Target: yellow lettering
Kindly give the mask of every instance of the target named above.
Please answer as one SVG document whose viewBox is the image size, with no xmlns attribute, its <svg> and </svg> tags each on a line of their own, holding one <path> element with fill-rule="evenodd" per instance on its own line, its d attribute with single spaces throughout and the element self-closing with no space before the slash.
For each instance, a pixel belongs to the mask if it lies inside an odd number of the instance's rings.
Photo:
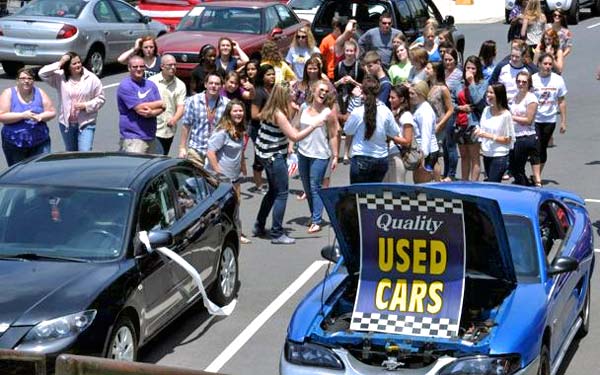
<svg viewBox="0 0 600 375">
<path fill-rule="evenodd" d="M 438 275 L 443 274 L 446 268 L 447 258 L 447 253 L 445 244 L 441 241 L 437 240 L 432 240 L 430 243 L 430 274 L 434 275 Z"/>
<path fill-rule="evenodd" d="M 377 285 L 375 298 L 375 302 L 377 309 L 381 310 L 385 310 L 388 309 L 388 302 L 384 300 L 384 297 L 385 289 L 390 289 L 391 287 L 391 280 L 386 278 L 384 278 L 379 281 Z"/>
<path fill-rule="evenodd" d="M 410 296 L 410 300 L 408 310 L 409 312 L 423 313 L 424 311 L 423 305 L 423 301 L 427 294 L 427 284 L 422 280 L 413 280 Z"/>
<path fill-rule="evenodd" d="M 396 244 L 396 251 L 400 259 L 396 263 L 396 271 L 403 273 L 408 271 L 410 267 L 410 258 L 406 251 L 406 250 L 410 248 L 408 240 L 404 239 L 399 239 Z"/>
<path fill-rule="evenodd" d="M 430 284 L 428 294 L 430 299 L 433 303 L 428 304 L 427 309 L 428 313 L 432 314 L 436 314 L 440 312 L 442 308 L 443 302 L 441 294 L 443 293 L 444 288 L 444 284 L 439 281 L 435 281 Z"/>
<path fill-rule="evenodd" d="M 407 281 L 403 279 L 397 280 L 393 291 L 392 297 L 389 304 L 389 311 L 399 311 L 404 312 L 406 311 L 407 289 Z"/>
<path fill-rule="evenodd" d="M 378 261 L 379 265 L 379 269 L 383 272 L 388 272 L 392 270 L 393 265 L 394 261 L 393 250 L 393 244 L 394 238 L 389 238 L 379 237 Z"/>
<path fill-rule="evenodd" d="M 415 239 L 413 242 L 413 273 L 418 274 L 426 274 L 426 266 L 421 263 L 427 259 L 427 255 L 425 251 L 427 246 L 427 240 Z"/>
</svg>

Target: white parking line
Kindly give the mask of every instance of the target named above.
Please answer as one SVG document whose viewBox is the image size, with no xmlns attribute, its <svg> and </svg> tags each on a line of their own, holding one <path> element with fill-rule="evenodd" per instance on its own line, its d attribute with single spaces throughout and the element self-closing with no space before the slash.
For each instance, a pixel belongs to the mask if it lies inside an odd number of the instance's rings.
<svg viewBox="0 0 600 375">
<path fill-rule="evenodd" d="M 587 29 L 596 28 L 594 27 L 600 26 L 600 23 L 596 23 L 596 24 L 591 25 L 587 27 Z"/>
<path fill-rule="evenodd" d="M 112 83 L 114 84 L 104 85 L 103 88 L 105 89 L 117 86 L 120 84 L 118 83 Z"/>
<path fill-rule="evenodd" d="M 584 199 L 585 202 L 594 203 L 600 203 L 600 199 Z"/>
<path fill-rule="evenodd" d="M 600 253 L 600 249 L 594 249 L 594 252 Z"/>
<path fill-rule="evenodd" d="M 323 266 L 330 262 L 322 260 L 313 263 L 268 306 L 231 342 L 228 346 L 204 371 L 209 372 L 217 372 L 237 353 L 268 320 L 272 316 Z"/>
</svg>

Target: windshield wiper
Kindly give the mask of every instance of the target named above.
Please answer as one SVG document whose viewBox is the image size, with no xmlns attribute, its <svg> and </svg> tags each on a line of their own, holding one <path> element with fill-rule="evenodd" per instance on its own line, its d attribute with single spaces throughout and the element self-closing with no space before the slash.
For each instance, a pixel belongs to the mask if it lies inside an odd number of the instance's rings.
<svg viewBox="0 0 600 375">
<path fill-rule="evenodd" d="M 20 254 L 8 255 L 0 255 L 0 259 L 11 260 L 9 259 L 22 260 L 50 260 L 63 261 L 85 263 L 89 262 L 89 260 L 78 258 L 57 256 L 37 254 L 38 253 L 18 253 Z"/>
</svg>

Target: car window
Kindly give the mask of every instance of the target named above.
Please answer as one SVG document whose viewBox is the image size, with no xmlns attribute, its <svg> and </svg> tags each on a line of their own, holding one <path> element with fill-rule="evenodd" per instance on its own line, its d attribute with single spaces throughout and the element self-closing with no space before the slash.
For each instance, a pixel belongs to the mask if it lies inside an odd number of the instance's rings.
<svg viewBox="0 0 600 375">
<path fill-rule="evenodd" d="M 117 17 L 112 9 L 109 5 L 108 2 L 104 0 L 99 2 L 95 5 L 93 13 L 96 19 L 99 23 L 115 23 L 119 22 Z"/>
<path fill-rule="evenodd" d="M 298 21 L 295 16 L 291 13 L 289 9 L 282 5 L 276 5 L 275 7 L 280 19 L 282 28 L 287 28 L 293 26 L 298 23 Z"/>
<path fill-rule="evenodd" d="M 176 194 L 176 200 L 179 211 L 182 215 L 184 215 L 197 205 L 201 200 L 204 191 L 204 187 L 191 169 L 183 168 L 178 168 L 170 172 L 172 178 Z"/>
<path fill-rule="evenodd" d="M 511 215 L 504 215 L 503 217 L 511 251 L 511 255 L 518 282 L 535 282 L 539 281 L 539 264 L 537 248 L 532 223 L 528 218 Z"/>
<path fill-rule="evenodd" d="M 420 0 L 407 0 L 410 9 L 417 27 L 419 30 L 423 28 L 429 16 L 426 8 Z"/>
<path fill-rule="evenodd" d="M 396 2 L 396 16 L 398 23 L 399 29 L 404 30 L 411 28 L 411 19 L 410 17 L 411 13 L 406 0 L 400 0 Z"/>
<path fill-rule="evenodd" d="M 23 16 L 45 16 L 67 18 L 77 18 L 88 1 L 80 0 L 39 0 L 38 1 L 34 1 L 21 8 L 16 14 Z"/>
<path fill-rule="evenodd" d="M 260 23 L 260 10 L 248 8 L 210 7 L 199 6 L 191 10 L 182 20 L 176 29 L 179 31 L 205 31 L 228 32 L 255 34 L 261 34 Z"/>
<path fill-rule="evenodd" d="M 152 181 L 144 193 L 141 199 L 139 214 L 138 219 L 139 230 L 149 231 L 159 229 L 167 229 L 175 222 L 175 207 L 168 183 L 164 176 L 160 176 Z"/>
<path fill-rule="evenodd" d="M 111 4 L 112 4 L 118 16 L 122 22 L 127 23 L 137 23 L 141 22 L 142 17 L 140 13 L 136 11 L 133 7 L 129 6 L 129 5 L 119 1 L 111 0 Z"/>
<path fill-rule="evenodd" d="M 346 24 L 349 19 L 356 19 L 360 30 L 365 31 L 378 26 L 380 14 L 385 13 L 394 14 L 388 3 L 375 0 L 370 0 L 358 3 L 340 2 L 327 2 L 322 5 L 322 9 L 318 18 L 314 22 L 316 27 L 321 27 L 330 29 L 331 25 L 331 19 L 335 17 L 339 18 L 342 24 Z"/>
<path fill-rule="evenodd" d="M 269 7 L 265 9 L 265 29 L 268 33 L 269 32 L 276 27 L 280 27 L 280 20 L 277 12 L 274 7 Z"/>
<path fill-rule="evenodd" d="M 554 209 L 556 203 L 552 201 L 549 201 L 542 204 L 539 209 L 539 223 L 541 240 L 549 265 L 553 261 L 560 252 L 564 238 L 566 233 L 561 226 Z"/>
</svg>

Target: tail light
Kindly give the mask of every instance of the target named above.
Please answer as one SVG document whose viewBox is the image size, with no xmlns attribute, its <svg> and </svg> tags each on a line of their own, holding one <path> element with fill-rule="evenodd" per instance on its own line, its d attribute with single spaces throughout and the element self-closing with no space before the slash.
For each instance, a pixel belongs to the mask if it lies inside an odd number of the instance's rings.
<svg viewBox="0 0 600 375">
<path fill-rule="evenodd" d="M 4 36 L 4 34 L 2 28 L 0 28 L 0 36 Z"/>
<path fill-rule="evenodd" d="M 59 31 L 57 35 L 57 39 L 67 39 L 75 35 L 78 31 L 76 27 L 72 25 L 65 24 Z"/>
</svg>

